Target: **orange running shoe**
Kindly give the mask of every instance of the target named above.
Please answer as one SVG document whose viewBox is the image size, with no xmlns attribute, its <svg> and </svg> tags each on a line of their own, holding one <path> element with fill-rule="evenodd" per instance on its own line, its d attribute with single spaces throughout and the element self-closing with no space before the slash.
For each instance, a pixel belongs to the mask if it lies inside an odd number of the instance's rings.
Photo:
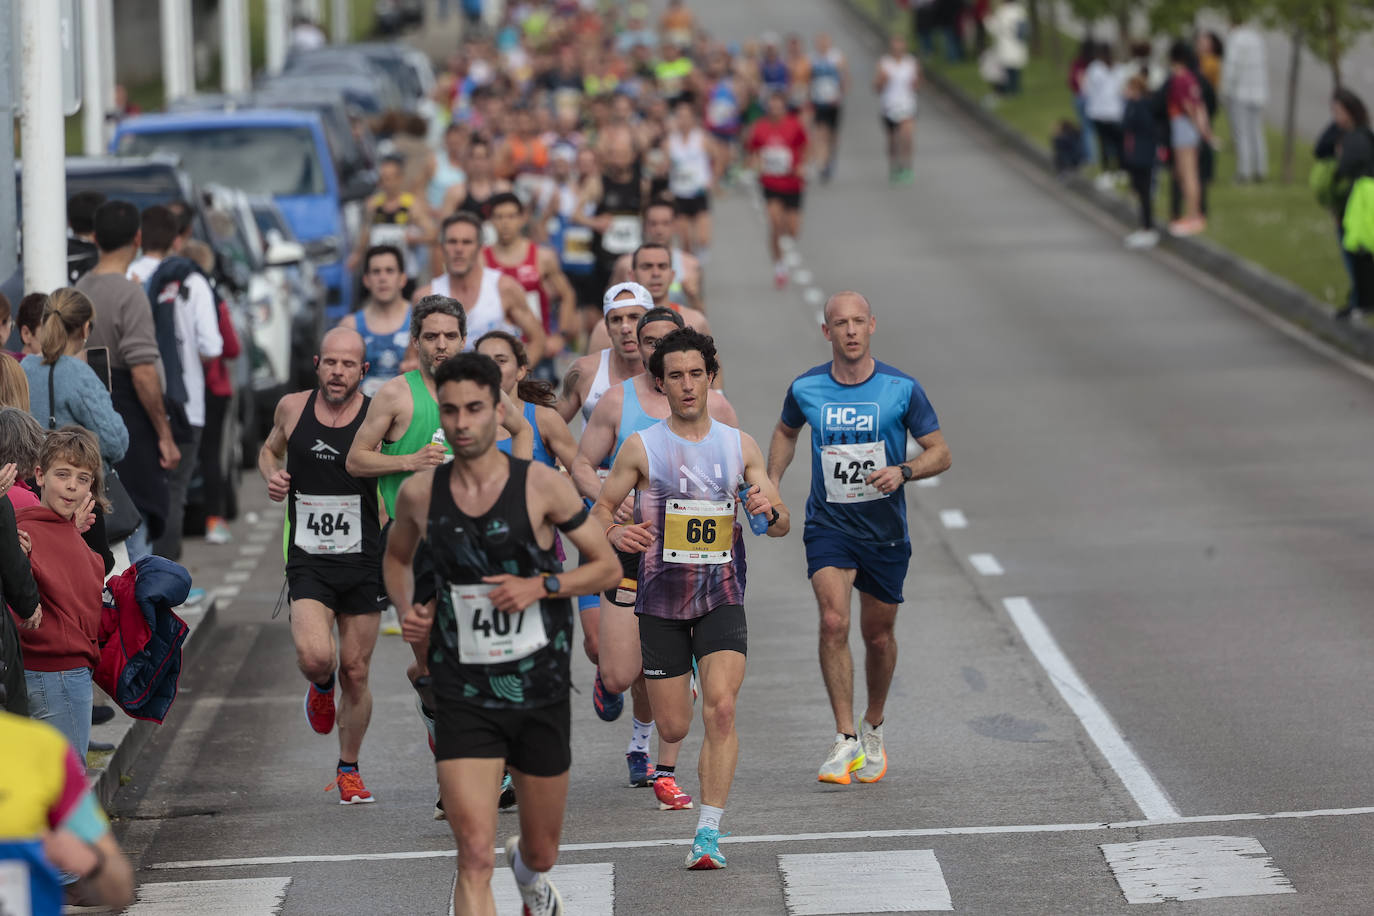
<svg viewBox="0 0 1374 916">
<path fill-rule="evenodd" d="M 654 777 L 653 786 L 654 792 L 659 802 L 659 810 L 680 810 L 691 809 L 693 805 L 692 797 L 681 790 L 672 774 L 668 774 Z"/>
<path fill-rule="evenodd" d="M 353 768 L 337 769 L 336 779 L 324 791 L 330 791 L 337 786 L 340 793 L 340 805 L 369 804 L 375 802 L 375 798 L 370 791 L 365 788 L 358 770 Z"/>
<path fill-rule="evenodd" d="M 336 715 L 333 686 L 327 691 L 320 689 L 315 683 L 309 683 L 304 703 L 305 714 L 310 727 L 318 734 L 328 734 L 333 730 Z"/>
</svg>

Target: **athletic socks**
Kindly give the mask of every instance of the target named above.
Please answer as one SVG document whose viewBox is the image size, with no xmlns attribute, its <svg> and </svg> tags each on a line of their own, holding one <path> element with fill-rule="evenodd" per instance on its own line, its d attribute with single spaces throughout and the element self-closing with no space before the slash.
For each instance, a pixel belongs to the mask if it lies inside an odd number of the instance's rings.
<svg viewBox="0 0 1374 916">
<path fill-rule="evenodd" d="M 315 683 L 314 685 L 320 692 L 327 693 L 334 689 L 335 683 L 335 677 L 332 672 L 325 683 Z"/>
<path fill-rule="evenodd" d="M 648 753 L 650 740 L 653 728 L 654 721 L 644 722 L 632 717 L 633 730 L 631 739 L 627 749 L 627 753 Z"/>
<path fill-rule="evenodd" d="M 848 740 L 857 740 L 857 735 L 853 734 L 843 733 L 843 737 Z"/>
<path fill-rule="evenodd" d="M 358 761 L 348 762 L 341 759 L 338 762 L 337 769 L 341 771 L 344 770 L 349 770 L 358 771 Z"/>
<path fill-rule="evenodd" d="M 537 881 L 540 873 L 533 871 L 524 863 L 518 842 L 515 847 L 511 863 L 511 867 L 518 884 L 528 887 Z"/>
<path fill-rule="evenodd" d="M 697 828 L 699 830 L 705 827 L 709 827 L 718 831 L 721 817 L 723 813 L 723 808 L 702 804 L 699 810 L 699 818 Z"/>
<path fill-rule="evenodd" d="M 660 764 L 655 766 L 653 775 L 655 780 L 662 778 L 672 778 L 675 774 L 675 766 L 665 766 Z"/>
</svg>

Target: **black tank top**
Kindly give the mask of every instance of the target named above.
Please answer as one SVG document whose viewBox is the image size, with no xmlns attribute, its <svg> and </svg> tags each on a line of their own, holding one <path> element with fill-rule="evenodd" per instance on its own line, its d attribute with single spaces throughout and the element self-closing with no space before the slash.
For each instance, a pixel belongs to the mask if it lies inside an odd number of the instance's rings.
<svg viewBox="0 0 1374 916">
<path fill-rule="evenodd" d="M 314 415 L 318 390 L 311 393 L 287 444 L 287 470 L 291 476 L 288 504 L 289 541 L 287 569 L 297 566 L 347 568 L 380 568 L 380 543 L 376 480 L 353 477 L 345 468 L 346 455 L 371 403 L 366 396 L 353 422 L 337 428 L 324 425 Z"/>
<path fill-rule="evenodd" d="M 485 221 L 491 218 L 491 200 L 495 192 L 491 191 L 484 197 L 479 199 L 473 195 L 470 188 L 463 201 L 458 205 L 457 210 L 468 212 Z"/>
<path fill-rule="evenodd" d="M 562 701 L 568 696 L 573 603 L 568 599 L 543 599 L 520 614 L 506 615 L 475 599 L 472 587 L 481 584 L 482 577 L 506 573 L 523 577 L 558 573 L 562 569 L 552 546 L 545 550 L 537 544 L 526 504 L 526 479 L 530 461 L 507 457 L 510 477 L 497 500 L 487 512 L 474 518 L 458 509 L 450 490 L 452 463 L 439 467 L 434 473 L 427 532 L 436 578 L 438 602 L 430 643 L 430 665 L 436 691 L 446 702 L 463 702 L 487 708 L 536 708 Z"/>
<path fill-rule="evenodd" d="M 643 209 L 644 199 L 639 167 L 637 163 L 632 170 L 632 177 L 625 181 L 615 181 L 603 173 L 602 178 L 602 197 L 596 208 L 594 215 L 631 216 L 639 219 Z M 594 250 L 603 267 L 609 267 L 622 254 L 627 252 L 609 251 L 604 247 L 602 234 L 595 233 L 593 239 Z"/>
</svg>

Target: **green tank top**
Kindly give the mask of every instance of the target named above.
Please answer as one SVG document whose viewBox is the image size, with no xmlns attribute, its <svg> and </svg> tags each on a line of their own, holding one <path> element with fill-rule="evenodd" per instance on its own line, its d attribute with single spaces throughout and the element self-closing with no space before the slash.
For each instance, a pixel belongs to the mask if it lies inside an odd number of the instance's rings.
<svg viewBox="0 0 1374 916">
<path fill-rule="evenodd" d="M 399 439 L 393 442 L 382 442 L 381 453 L 387 455 L 412 455 L 431 442 L 442 445 L 447 453 L 451 455 L 452 450 L 443 434 L 437 402 L 427 389 L 420 371 L 412 370 L 404 375 L 410 388 L 412 403 L 412 416 L 409 426 Z M 380 477 L 378 481 L 380 493 L 389 516 L 394 518 L 396 497 L 401 484 L 410 476 L 411 472 L 399 472 Z"/>
</svg>

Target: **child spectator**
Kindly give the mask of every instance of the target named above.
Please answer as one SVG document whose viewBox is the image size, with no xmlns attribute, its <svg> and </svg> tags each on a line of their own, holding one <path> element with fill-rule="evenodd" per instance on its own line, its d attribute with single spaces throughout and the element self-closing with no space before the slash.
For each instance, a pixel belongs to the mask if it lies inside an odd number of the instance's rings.
<svg viewBox="0 0 1374 916">
<path fill-rule="evenodd" d="M 41 322 L 42 312 L 48 297 L 42 293 L 29 293 L 23 297 L 19 305 L 16 317 L 23 355 L 41 353 L 38 341 L 38 332 Z"/>
<path fill-rule="evenodd" d="M 1068 119 L 1062 119 L 1051 139 L 1051 143 L 1055 170 L 1061 179 L 1076 172 L 1085 162 L 1083 133 L 1075 123 Z"/>
<path fill-rule="evenodd" d="M 48 434 L 38 460 L 37 482 L 41 489 L 40 505 L 17 510 L 18 526 L 30 539 L 29 560 L 40 598 L 41 608 L 21 624 L 21 642 L 31 717 L 48 722 L 62 732 L 82 760 L 86 754 L 91 725 L 93 669 L 98 660 L 97 636 L 102 609 L 104 562 L 86 545 L 76 524 L 84 523 L 93 503 L 102 499 L 101 460 L 98 443 L 90 431 L 69 426 Z"/>
<path fill-rule="evenodd" d="M 1124 242 L 1128 248 L 1137 249 L 1154 247 L 1158 243 L 1159 237 L 1154 225 L 1153 208 L 1154 169 L 1157 161 L 1159 138 L 1158 124 L 1149 95 L 1147 79 L 1142 75 L 1134 75 L 1127 82 L 1125 93 L 1126 101 L 1122 123 L 1123 133 L 1123 163 L 1139 203 L 1141 227 L 1127 236 Z"/>
</svg>

